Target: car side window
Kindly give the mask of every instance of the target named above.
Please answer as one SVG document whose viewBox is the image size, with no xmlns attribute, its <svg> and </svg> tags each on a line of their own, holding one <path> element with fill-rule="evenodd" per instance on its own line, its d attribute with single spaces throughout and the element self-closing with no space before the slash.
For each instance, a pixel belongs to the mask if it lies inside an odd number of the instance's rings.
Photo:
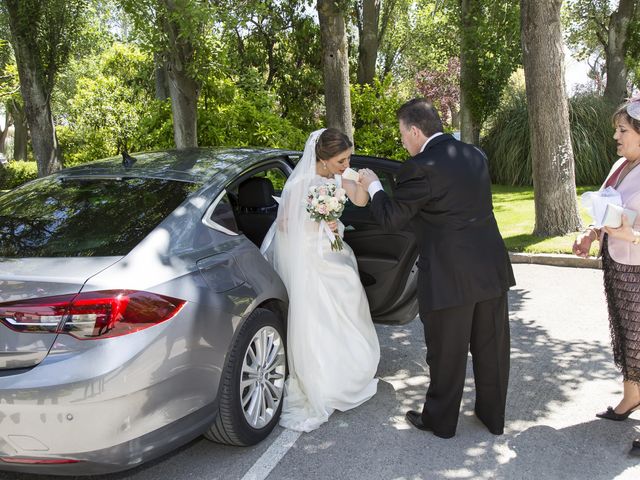
<svg viewBox="0 0 640 480">
<path fill-rule="evenodd" d="M 236 234 L 240 231 L 239 230 L 234 214 L 233 208 L 228 195 L 225 191 L 225 193 L 218 202 L 209 218 L 211 222 L 213 222 Z"/>
<path fill-rule="evenodd" d="M 387 194 L 391 195 L 393 188 L 395 184 L 395 179 L 392 173 L 385 171 L 380 170 L 372 169 L 378 176 L 382 185 L 383 189 Z"/>
<path fill-rule="evenodd" d="M 259 177 L 266 178 L 270 180 L 273 186 L 276 195 L 279 196 L 282 192 L 285 183 L 287 179 L 287 177 L 281 169 L 277 167 L 272 167 L 271 169 L 265 170 L 253 175 L 253 177 Z"/>
</svg>

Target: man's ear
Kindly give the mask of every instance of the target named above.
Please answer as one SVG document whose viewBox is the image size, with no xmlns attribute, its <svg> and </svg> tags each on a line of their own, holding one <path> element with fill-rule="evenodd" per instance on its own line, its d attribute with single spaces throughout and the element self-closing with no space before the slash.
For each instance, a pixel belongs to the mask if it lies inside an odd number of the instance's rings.
<svg viewBox="0 0 640 480">
<path fill-rule="evenodd" d="M 414 125 L 411 126 L 413 136 L 418 139 L 425 138 L 426 138 L 426 136 L 422 131 L 421 129 Z"/>
</svg>

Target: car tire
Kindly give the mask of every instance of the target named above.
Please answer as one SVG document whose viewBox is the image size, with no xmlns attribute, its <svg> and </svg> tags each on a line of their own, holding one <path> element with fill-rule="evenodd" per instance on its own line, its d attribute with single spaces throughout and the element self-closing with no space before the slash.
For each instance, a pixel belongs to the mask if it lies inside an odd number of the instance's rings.
<svg viewBox="0 0 640 480">
<path fill-rule="evenodd" d="M 252 312 L 242 326 L 231 349 L 221 380 L 218 409 L 215 421 L 205 433 L 205 437 L 215 442 L 231 445 L 246 446 L 255 444 L 267 437 L 277 423 L 281 412 L 284 393 L 284 382 L 286 373 L 285 330 L 282 320 L 273 311 L 259 308 Z"/>
</svg>

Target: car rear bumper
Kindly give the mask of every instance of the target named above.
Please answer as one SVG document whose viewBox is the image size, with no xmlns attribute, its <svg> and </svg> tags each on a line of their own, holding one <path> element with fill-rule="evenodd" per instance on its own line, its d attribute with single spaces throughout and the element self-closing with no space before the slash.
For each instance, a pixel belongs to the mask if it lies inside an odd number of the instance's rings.
<svg viewBox="0 0 640 480">
<path fill-rule="evenodd" d="M 188 441 L 204 431 L 213 419 L 225 349 L 216 348 L 202 338 L 197 340 L 177 330 L 194 328 L 188 321 L 180 329 L 170 328 L 168 322 L 133 334 L 106 340 L 83 342 L 60 334 L 51 352 L 42 363 L 30 369 L 0 376 L 0 457 L 18 458 L 73 459 L 81 462 L 58 465 L 31 465 L 0 462 L 0 470 L 32 472 L 87 474 L 127 469 Z"/>
<path fill-rule="evenodd" d="M 12 451 L 17 453 L 13 444 L 8 443 L 4 433 L 0 435 L 0 457 L 51 459 L 68 459 L 77 460 L 77 463 L 53 464 L 32 464 L 10 463 L 0 460 L 0 470 L 27 473 L 54 475 L 90 475 L 112 473 L 133 468 L 147 461 L 170 452 L 176 448 L 198 437 L 214 420 L 214 413 L 217 409 L 214 403 L 188 415 L 179 420 L 140 437 L 123 443 L 91 451 L 86 451 L 61 455 L 42 452 L 30 451 L 26 455 L 23 451 L 18 455 L 6 455 Z"/>
</svg>

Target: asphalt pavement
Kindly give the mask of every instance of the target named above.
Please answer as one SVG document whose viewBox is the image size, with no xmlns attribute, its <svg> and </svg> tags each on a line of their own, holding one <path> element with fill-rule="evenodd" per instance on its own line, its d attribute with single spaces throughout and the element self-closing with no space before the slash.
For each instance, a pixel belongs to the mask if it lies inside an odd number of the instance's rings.
<svg viewBox="0 0 640 480">
<path fill-rule="evenodd" d="M 381 347 L 379 391 L 372 400 L 352 411 L 334 414 L 329 422 L 314 432 L 300 435 L 278 427 L 266 441 L 251 448 L 231 448 L 199 439 L 171 454 L 144 466 L 123 473 L 92 478 L 103 480 L 200 479 L 282 480 L 287 479 L 387 479 L 392 480 L 463 479 L 640 479 L 640 458 L 628 455 L 632 438 L 640 435 L 640 411 L 621 423 L 597 419 L 595 413 L 616 404 L 621 395 L 621 378 L 612 361 L 601 271 L 597 269 L 562 267 L 532 264 L 515 264 L 517 286 L 510 291 L 512 358 L 505 435 L 491 435 L 473 414 L 474 388 L 470 361 L 457 435 L 448 441 L 409 427 L 404 420 L 404 411 L 421 407 L 428 380 L 422 326 L 418 319 L 405 326 L 377 326 Z M 1 480 L 43 480 L 55 477 L 23 475 L 0 472 Z"/>
</svg>

